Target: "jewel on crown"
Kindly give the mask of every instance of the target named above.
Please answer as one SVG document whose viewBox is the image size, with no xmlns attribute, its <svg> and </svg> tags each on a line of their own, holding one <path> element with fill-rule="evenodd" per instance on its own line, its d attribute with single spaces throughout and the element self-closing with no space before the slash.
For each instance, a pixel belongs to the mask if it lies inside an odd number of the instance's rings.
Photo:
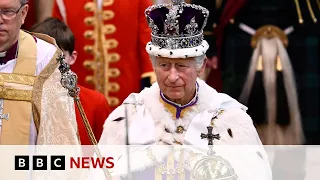
<svg viewBox="0 0 320 180">
<path fill-rule="evenodd" d="M 166 15 L 167 19 L 165 20 L 165 24 L 164 31 L 165 35 L 170 37 L 173 36 L 179 36 L 179 23 L 178 18 L 180 17 L 178 12 L 180 8 L 180 7 L 177 6 L 173 6 L 170 10 L 168 14 Z"/>
</svg>

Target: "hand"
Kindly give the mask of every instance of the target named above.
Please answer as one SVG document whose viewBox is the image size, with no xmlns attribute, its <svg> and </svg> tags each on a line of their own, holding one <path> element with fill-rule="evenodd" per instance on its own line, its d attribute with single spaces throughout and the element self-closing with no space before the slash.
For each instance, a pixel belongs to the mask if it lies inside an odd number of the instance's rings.
<svg viewBox="0 0 320 180">
<path fill-rule="evenodd" d="M 213 56 L 213 57 L 207 59 L 206 68 L 217 69 L 218 67 L 218 60 L 217 56 Z"/>
</svg>

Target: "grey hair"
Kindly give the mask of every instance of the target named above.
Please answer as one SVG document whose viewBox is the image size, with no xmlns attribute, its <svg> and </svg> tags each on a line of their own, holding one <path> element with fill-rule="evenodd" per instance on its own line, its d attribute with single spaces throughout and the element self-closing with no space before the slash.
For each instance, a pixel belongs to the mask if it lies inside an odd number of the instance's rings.
<svg viewBox="0 0 320 180">
<path fill-rule="evenodd" d="M 22 4 L 24 4 L 28 3 L 28 0 L 20 0 L 21 5 Z"/>
<path fill-rule="evenodd" d="M 197 71 L 199 71 L 203 65 L 204 63 L 204 61 L 206 57 L 206 55 L 203 55 L 195 57 L 194 58 L 196 62 L 196 67 Z M 153 68 L 155 67 L 156 63 L 156 56 L 152 55 L 148 55 L 150 56 L 150 59 L 152 63 Z"/>
<path fill-rule="evenodd" d="M 201 69 L 204 64 L 204 61 L 206 57 L 206 55 L 203 55 L 195 57 L 196 63 L 196 67 L 198 71 Z"/>
</svg>

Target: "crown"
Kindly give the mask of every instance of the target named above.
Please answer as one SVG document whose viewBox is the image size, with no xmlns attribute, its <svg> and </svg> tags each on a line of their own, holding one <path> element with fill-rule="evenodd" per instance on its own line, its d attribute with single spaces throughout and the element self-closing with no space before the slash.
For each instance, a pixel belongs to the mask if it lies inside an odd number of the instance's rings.
<svg viewBox="0 0 320 180">
<path fill-rule="evenodd" d="M 151 36 L 151 44 L 160 48 L 163 48 L 171 50 L 189 48 L 193 48 L 202 45 L 203 41 L 203 29 L 206 25 L 209 15 L 209 11 L 205 8 L 201 6 L 192 4 L 188 4 L 183 1 L 185 0 L 172 0 L 172 2 L 168 4 L 159 4 L 148 7 L 145 12 L 146 18 L 149 26 L 152 31 Z"/>
</svg>

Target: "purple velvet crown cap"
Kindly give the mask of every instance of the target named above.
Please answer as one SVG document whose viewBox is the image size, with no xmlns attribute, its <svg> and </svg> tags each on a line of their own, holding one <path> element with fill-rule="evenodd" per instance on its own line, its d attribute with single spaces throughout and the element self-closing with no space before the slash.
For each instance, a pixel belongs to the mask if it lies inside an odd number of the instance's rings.
<svg viewBox="0 0 320 180">
<path fill-rule="evenodd" d="M 145 12 L 147 19 L 149 25 L 152 30 L 154 30 L 154 25 L 158 27 L 158 31 L 153 33 L 154 35 L 161 34 L 169 36 L 174 35 L 186 36 L 188 34 L 186 26 L 191 23 L 190 22 L 193 17 L 197 25 L 198 25 L 196 29 L 200 34 L 206 24 L 209 15 L 209 11 L 205 8 L 197 5 L 191 4 L 187 4 L 182 1 L 178 1 L 178 3 L 174 2 L 170 4 L 164 4 L 154 5 L 147 8 Z M 170 27 L 173 23 L 177 23 L 180 27 L 177 29 L 173 29 L 172 28 L 170 32 Z M 171 31 L 171 34 L 165 33 L 167 29 L 170 33 Z M 172 33 L 177 33 L 173 35 Z M 171 22 L 167 22 L 171 20 Z"/>
<path fill-rule="evenodd" d="M 180 15 L 177 20 L 178 20 L 179 28 L 177 29 L 171 29 L 171 32 L 169 28 L 170 27 L 165 27 L 166 23 L 165 24 L 166 16 L 169 12 L 169 11 L 170 10 L 165 7 L 161 7 L 150 12 L 149 17 L 153 20 L 154 24 L 160 29 L 153 35 L 161 34 L 171 36 L 169 35 L 175 36 L 173 35 L 186 36 L 188 35 L 186 27 L 190 22 L 193 17 L 198 25 L 197 30 L 200 33 L 205 22 L 206 17 L 203 15 L 201 11 L 193 9 L 192 7 L 185 7 L 184 6 L 183 11 Z M 165 28 L 167 28 L 170 34 L 166 34 L 165 32 Z M 176 30 L 178 30 L 178 33 L 176 33 Z M 147 22 L 150 24 L 150 21 Z"/>
<path fill-rule="evenodd" d="M 172 0 L 172 3 L 168 4 L 160 4 L 151 6 L 146 9 L 145 13 L 147 20 L 148 24 L 152 31 L 152 38 L 151 42 L 154 44 L 163 48 L 175 49 L 180 48 L 188 48 L 197 46 L 201 44 L 203 39 L 203 29 L 205 26 L 209 15 L 209 11 L 205 8 L 198 5 L 190 4 L 185 3 L 183 0 Z"/>
</svg>

